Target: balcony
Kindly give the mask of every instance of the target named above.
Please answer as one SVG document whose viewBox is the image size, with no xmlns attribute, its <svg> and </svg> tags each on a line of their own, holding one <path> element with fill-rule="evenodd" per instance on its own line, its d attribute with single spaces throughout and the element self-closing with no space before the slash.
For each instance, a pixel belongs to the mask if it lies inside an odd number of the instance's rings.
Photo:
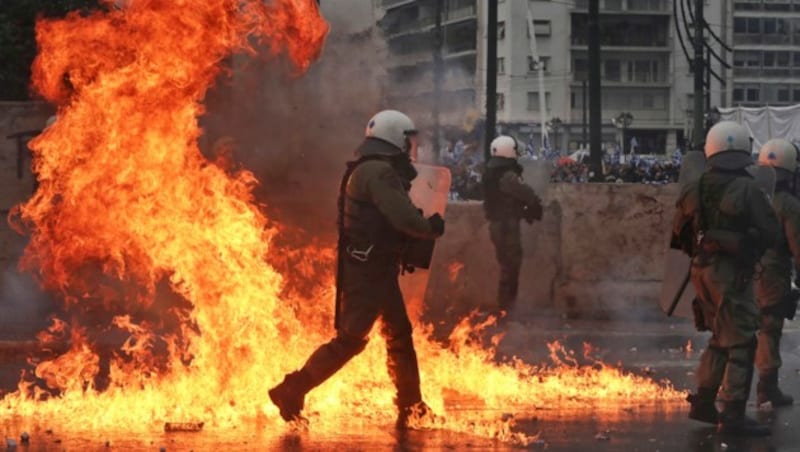
<svg viewBox="0 0 800 452">
<path fill-rule="evenodd" d="M 600 0 L 600 14 L 618 14 L 622 13 L 641 14 L 662 14 L 667 15 L 671 14 L 671 5 L 668 0 Z M 589 0 L 576 0 L 574 10 L 578 12 L 587 12 L 588 8 Z"/>
<path fill-rule="evenodd" d="M 414 3 L 415 0 L 381 0 L 381 6 L 386 9 L 398 6 L 405 4 Z"/>
</svg>

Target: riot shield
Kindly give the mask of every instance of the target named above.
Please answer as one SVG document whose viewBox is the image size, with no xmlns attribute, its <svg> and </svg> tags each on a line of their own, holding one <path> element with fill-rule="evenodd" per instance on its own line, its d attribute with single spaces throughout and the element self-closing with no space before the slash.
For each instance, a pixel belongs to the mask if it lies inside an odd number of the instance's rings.
<svg viewBox="0 0 800 452">
<path fill-rule="evenodd" d="M 665 260 L 664 275 L 663 276 L 659 303 L 663 311 L 669 315 L 687 318 L 693 318 L 692 301 L 695 297 L 695 292 L 690 280 L 690 258 L 680 250 L 671 248 L 668 244 Z M 679 184 L 681 188 L 699 179 L 705 170 L 706 162 L 704 153 L 699 151 L 690 151 L 683 157 L 679 177 Z"/>
<path fill-rule="evenodd" d="M 772 200 L 774 193 L 776 181 L 776 173 L 773 167 L 758 165 L 754 165 L 747 168 L 747 171 L 752 175 L 759 187 L 763 190 L 770 200 Z"/>
<path fill-rule="evenodd" d="M 409 194 L 413 203 L 422 210 L 426 217 L 438 213 L 444 217 L 451 183 L 451 174 L 448 168 L 438 166 L 415 164 L 418 174 L 413 181 Z M 418 268 L 412 273 L 406 273 L 400 279 L 400 286 L 410 318 L 414 321 L 420 318 L 429 276 L 428 270 Z M 420 248 L 428 248 L 423 244 Z M 433 252 L 435 256 L 435 246 Z"/>
<path fill-rule="evenodd" d="M 519 162 L 523 169 L 522 177 L 524 182 L 532 187 L 544 205 L 546 198 L 551 176 L 551 170 L 549 162 L 545 160 L 521 159 Z"/>
</svg>

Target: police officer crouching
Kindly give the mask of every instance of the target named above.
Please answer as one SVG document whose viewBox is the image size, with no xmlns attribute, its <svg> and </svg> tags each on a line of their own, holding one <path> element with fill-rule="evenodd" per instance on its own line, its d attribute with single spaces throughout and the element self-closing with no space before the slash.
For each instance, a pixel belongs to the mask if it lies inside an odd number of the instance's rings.
<svg viewBox="0 0 800 452">
<path fill-rule="evenodd" d="M 377 319 L 382 318 L 382 334 L 386 340 L 388 371 L 396 390 L 395 402 L 398 409 L 397 428 L 408 428 L 409 417 L 434 419 L 434 415 L 422 400 L 417 358 L 412 339 L 412 330 L 398 282 L 400 270 L 414 264 L 407 261 L 405 252 L 420 243 L 432 253 L 432 247 L 424 245 L 444 234 L 444 220 L 437 214 L 426 219 L 409 198 L 410 182 L 418 175 L 412 163 L 416 145 L 416 129 L 411 119 L 400 111 L 386 110 L 378 113 L 368 122 L 365 139 L 356 151 L 357 160 L 348 164 L 341 184 L 339 202 L 339 231 L 335 337 L 315 351 L 300 370 L 288 374 L 280 384 L 269 391 L 269 397 L 279 409 L 282 419 L 289 421 L 301 419 L 305 394 L 328 379 L 366 347 L 368 335 Z"/>
<path fill-rule="evenodd" d="M 490 238 L 495 247 L 496 255 L 500 268 L 500 277 L 497 298 L 499 308 L 507 314 L 514 308 L 518 292 L 518 282 L 522 259 L 522 251 L 520 227 L 520 220 L 525 219 L 529 224 L 542 219 L 542 206 L 541 201 L 532 188 L 522 181 L 522 168 L 517 160 L 519 156 L 519 145 L 512 136 L 497 136 L 490 145 L 490 156 L 483 179 L 484 199 L 483 207 L 489 224 Z"/>
</svg>

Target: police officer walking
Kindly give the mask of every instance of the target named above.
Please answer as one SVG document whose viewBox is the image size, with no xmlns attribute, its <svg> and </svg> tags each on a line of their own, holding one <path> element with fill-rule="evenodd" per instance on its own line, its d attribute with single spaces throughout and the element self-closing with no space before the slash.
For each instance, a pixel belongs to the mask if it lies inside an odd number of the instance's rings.
<svg viewBox="0 0 800 452">
<path fill-rule="evenodd" d="M 776 186 L 772 203 L 782 229 L 775 246 L 767 250 L 761 261 L 761 273 L 756 285 L 756 295 L 760 312 L 758 343 L 755 362 L 759 375 L 757 390 L 757 402 L 759 406 L 769 402 L 774 407 L 793 405 L 793 398 L 783 393 L 778 387 L 778 371 L 782 363 L 780 355 L 780 341 L 785 318 L 793 320 L 797 306 L 797 293 L 791 289 L 793 258 L 796 265 L 800 264 L 800 201 L 795 196 L 796 183 L 795 178 L 798 162 L 798 151 L 792 143 L 783 139 L 773 139 L 764 144 L 759 154 L 759 165 L 774 167 L 776 174 Z"/>
<path fill-rule="evenodd" d="M 444 221 L 438 213 L 426 219 L 410 200 L 408 192 L 417 173 L 412 163 L 416 148 L 416 129 L 411 119 L 400 111 L 386 110 L 378 113 L 368 122 L 365 139 L 356 152 L 357 160 L 349 163 L 341 184 L 339 203 L 339 233 L 336 317 L 336 336 L 313 353 L 302 368 L 285 376 L 284 381 L 269 391 L 269 397 L 279 409 L 281 417 L 287 421 L 301 419 L 305 394 L 328 379 L 366 347 L 368 335 L 378 317 L 382 319 L 382 332 L 387 344 L 387 363 L 390 376 L 396 390 L 397 428 L 406 428 L 411 417 L 434 416 L 422 399 L 417 358 L 412 339 L 412 330 L 398 282 L 401 267 L 406 267 L 402 254 L 414 240 L 432 240 L 444 233 Z"/>
<path fill-rule="evenodd" d="M 518 282 L 522 259 L 522 251 L 520 227 L 520 220 L 525 219 L 529 224 L 542 219 L 542 206 L 541 201 L 532 188 L 522 181 L 522 168 L 517 160 L 520 155 L 519 145 L 514 137 L 508 136 L 497 136 L 490 145 L 490 156 L 483 179 L 484 197 L 484 211 L 489 224 L 490 238 L 495 247 L 496 255 L 500 268 L 500 277 L 497 298 L 499 308 L 507 314 L 514 308 L 518 291 Z"/>
<path fill-rule="evenodd" d="M 758 313 L 753 292 L 753 280 L 756 264 L 766 249 L 774 246 L 780 227 L 767 196 L 745 169 L 752 164 L 750 137 L 745 128 L 734 122 L 719 122 L 710 129 L 706 138 L 705 153 L 709 167 L 699 180 L 682 187 L 672 228 L 673 237 L 691 257 L 691 279 L 697 294 L 695 314 L 701 316 L 697 321 L 713 333 L 703 353 L 697 373 L 698 391 L 687 398 L 691 404 L 689 418 L 717 425 L 720 433 L 762 436 L 771 434 L 769 429 L 744 415 L 752 381 L 758 324 Z M 715 404 L 717 397 L 724 403 L 722 412 L 717 411 Z"/>
</svg>

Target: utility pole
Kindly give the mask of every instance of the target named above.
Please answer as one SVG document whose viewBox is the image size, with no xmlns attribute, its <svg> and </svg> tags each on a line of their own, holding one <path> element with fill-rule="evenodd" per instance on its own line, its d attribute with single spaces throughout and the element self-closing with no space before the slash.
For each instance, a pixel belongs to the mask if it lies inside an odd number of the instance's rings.
<svg viewBox="0 0 800 452">
<path fill-rule="evenodd" d="M 603 180 L 602 167 L 602 151 L 601 147 L 602 135 L 601 102 L 600 38 L 599 27 L 599 0 L 589 0 L 588 21 L 588 66 L 590 106 L 589 116 L 590 126 L 590 157 L 591 169 L 594 173 L 594 181 Z"/>
<path fill-rule="evenodd" d="M 703 5 L 704 0 L 695 0 L 694 29 L 694 63 L 693 67 L 694 75 L 694 88 L 693 141 L 693 150 L 700 150 L 700 146 L 704 140 L 704 69 L 705 65 L 704 54 L 704 41 L 703 34 L 704 28 Z"/>
<path fill-rule="evenodd" d="M 490 146 L 495 136 L 496 130 L 497 86 L 497 34 L 498 4 L 497 0 L 488 0 L 487 48 L 486 75 L 486 110 L 485 133 L 485 159 L 487 162 L 490 157 Z"/>
<path fill-rule="evenodd" d="M 441 137 L 440 114 L 440 108 L 442 97 L 443 69 L 442 58 L 443 37 L 442 24 L 442 12 L 444 0 L 435 0 L 435 21 L 433 47 L 433 105 L 432 109 L 433 129 L 433 145 L 432 145 L 434 161 L 438 164 L 440 161 L 440 155 L 441 151 L 440 147 Z"/>
<path fill-rule="evenodd" d="M 588 147 L 587 132 L 587 111 L 588 107 L 587 102 L 587 81 L 585 78 L 582 83 L 582 141 L 581 146 L 584 150 Z"/>
</svg>

